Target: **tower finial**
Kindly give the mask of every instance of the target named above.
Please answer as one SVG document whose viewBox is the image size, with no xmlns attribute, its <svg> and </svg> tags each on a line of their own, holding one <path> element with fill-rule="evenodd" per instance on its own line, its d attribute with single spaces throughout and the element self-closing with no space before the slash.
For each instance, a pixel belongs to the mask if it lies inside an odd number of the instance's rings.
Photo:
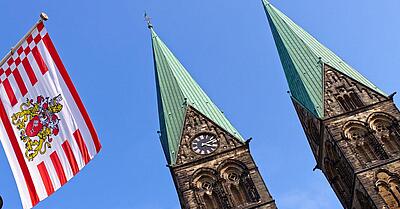
<svg viewBox="0 0 400 209">
<path fill-rule="evenodd" d="M 43 12 L 41 12 L 40 17 L 42 21 L 47 21 L 49 18 L 47 14 Z"/>
<path fill-rule="evenodd" d="M 151 22 L 151 18 L 152 17 L 148 16 L 147 12 L 145 12 L 144 17 L 146 22 L 149 29 L 153 28 L 153 26 Z"/>
</svg>

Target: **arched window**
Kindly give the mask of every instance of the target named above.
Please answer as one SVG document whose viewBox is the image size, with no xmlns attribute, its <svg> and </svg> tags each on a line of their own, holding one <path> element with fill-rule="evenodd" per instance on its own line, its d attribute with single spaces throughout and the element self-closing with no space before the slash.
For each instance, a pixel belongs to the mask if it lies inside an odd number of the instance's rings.
<svg viewBox="0 0 400 209">
<path fill-rule="evenodd" d="M 224 186 L 227 190 L 231 197 L 231 201 L 232 201 L 235 207 L 244 206 L 253 202 L 258 202 L 260 199 L 257 189 L 252 180 L 245 165 L 237 161 L 232 160 L 228 160 L 221 164 L 218 170 L 220 174 L 222 179 L 224 179 Z"/>
<path fill-rule="evenodd" d="M 367 145 L 363 143 L 359 143 L 358 145 L 357 143 L 356 149 L 360 156 L 364 157 L 365 162 L 370 162 L 377 159 L 377 158 L 370 146 Z"/>
<path fill-rule="evenodd" d="M 350 93 L 350 97 L 352 101 L 355 105 L 355 106 L 359 108 L 364 106 L 364 105 L 360 98 L 356 93 L 352 92 Z"/>
<path fill-rule="evenodd" d="M 337 99 L 340 104 L 345 111 L 348 111 L 355 110 L 355 109 L 363 107 L 364 105 L 359 96 L 354 92 L 349 92 L 351 93 L 346 93 L 339 96 L 337 96 Z"/>
<path fill-rule="evenodd" d="M 344 94 L 343 97 L 348 106 L 349 106 L 350 110 L 353 110 L 357 108 L 357 107 L 351 98 L 348 94 Z"/>
<path fill-rule="evenodd" d="M 390 208 L 396 208 L 400 207 L 400 193 L 398 187 L 399 189 L 399 176 L 386 170 L 379 170 L 376 174 L 376 181 L 375 185 L 377 189 L 379 194 L 384 200 L 389 207 Z"/>
<path fill-rule="evenodd" d="M 391 116 L 385 113 L 373 113 L 367 120 L 371 129 L 374 130 L 377 135 L 381 140 L 381 141 L 388 152 L 393 154 L 396 153 L 400 152 L 400 137 L 399 133 L 400 133 L 398 124 L 395 119 Z"/>
<path fill-rule="evenodd" d="M 226 201 L 226 195 L 218 180 L 217 172 L 211 169 L 202 168 L 195 172 L 192 179 L 192 187 L 194 190 L 200 208 L 209 209 L 215 209 L 230 208 L 230 203 Z"/>
<path fill-rule="evenodd" d="M 346 102 L 344 98 L 340 96 L 338 96 L 337 99 L 340 104 L 344 110 L 344 111 L 348 111 L 352 110 L 350 105 Z"/>
<path fill-rule="evenodd" d="M 350 121 L 344 125 L 343 132 L 345 137 L 350 140 L 351 144 L 355 145 L 355 148 L 362 161 L 365 163 L 369 163 L 377 160 L 381 160 L 388 159 L 388 156 L 382 146 L 372 133 L 367 128 L 364 123 L 357 121 Z"/>
</svg>

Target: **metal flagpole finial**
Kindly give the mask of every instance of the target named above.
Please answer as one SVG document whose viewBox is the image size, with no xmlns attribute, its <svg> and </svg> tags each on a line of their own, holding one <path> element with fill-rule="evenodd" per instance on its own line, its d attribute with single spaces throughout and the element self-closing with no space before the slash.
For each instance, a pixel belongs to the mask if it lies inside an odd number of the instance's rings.
<svg viewBox="0 0 400 209">
<path fill-rule="evenodd" d="M 41 12 L 40 16 L 41 20 L 46 21 L 49 19 L 48 15 L 46 13 L 42 12 Z"/>
<path fill-rule="evenodd" d="M 145 12 L 144 17 L 149 29 L 153 28 L 153 26 L 151 22 L 151 18 L 152 17 L 148 16 L 147 12 Z"/>
</svg>

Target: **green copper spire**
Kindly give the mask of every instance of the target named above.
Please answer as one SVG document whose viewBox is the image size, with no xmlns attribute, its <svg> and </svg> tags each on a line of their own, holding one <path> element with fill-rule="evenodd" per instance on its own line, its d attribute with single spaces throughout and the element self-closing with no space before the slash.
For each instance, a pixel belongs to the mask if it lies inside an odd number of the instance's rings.
<svg viewBox="0 0 400 209">
<path fill-rule="evenodd" d="M 307 109 L 319 118 L 324 118 L 323 83 L 323 74 L 322 63 L 328 64 L 337 70 L 355 80 L 377 92 L 385 96 L 387 95 L 358 72 L 327 48 L 320 43 L 312 36 L 304 30 L 266 0 L 262 0 L 280 57 L 292 96 Z"/>
<path fill-rule="evenodd" d="M 158 36 L 155 32 L 151 24 L 149 26 L 151 31 L 155 69 L 158 102 L 159 116 L 161 132 L 161 141 L 167 161 L 171 165 L 175 164 L 183 128 L 186 111 L 189 105 L 213 121 L 222 128 L 241 140 L 244 140 L 237 131 L 218 108 L 210 99 L 200 87 L 193 79 L 184 67 Z"/>
</svg>

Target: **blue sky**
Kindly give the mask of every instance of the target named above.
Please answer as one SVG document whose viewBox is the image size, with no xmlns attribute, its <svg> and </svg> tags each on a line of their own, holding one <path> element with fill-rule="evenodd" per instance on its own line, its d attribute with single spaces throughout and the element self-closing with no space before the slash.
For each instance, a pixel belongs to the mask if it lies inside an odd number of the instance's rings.
<svg viewBox="0 0 400 209">
<path fill-rule="evenodd" d="M 117 209 L 179 209 L 177 197 L 156 132 L 159 128 L 150 35 L 143 19 L 145 9 L 152 17 L 155 30 L 213 100 L 225 113 L 234 125 L 246 138 L 253 137 L 251 150 L 270 191 L 281 209 L 336 209 L 342 207 L 320 171 L 312 172 L 315 162 L 289 97 L 286 92 L 288 88 L 262 5 L 260 0 L 248 1 L 209 0 L 193 1 L 170 0 L 166 1 L 98 0 L 80 0 L 58 1 L 44 0 L 30 1 L 0 1 L 0 17 L 2 25 L 0 32 L 0 54 L 5 54 L 27 31 L 37 21 L 40 11 L 46 11 L 50 18 L 46 26 L 81 96 L 97 130 L 103 145 L 103 150 L 81 173 L 60 190 L 40 204 L 35 208 L 82 209 L 92 208 Z M 376 1 L 354 1 L 283 0 L 271 2 L 386 92 L 391 93 L 400 89 L 398 81 L 400 61 L 400 22 L 398 16 L 400 2 L 396 0 Z M 21 208 L 19 194 L 4 152 L 0 148 L 0 193 L 5 200 L 5 208 Z"/>
</svg>

